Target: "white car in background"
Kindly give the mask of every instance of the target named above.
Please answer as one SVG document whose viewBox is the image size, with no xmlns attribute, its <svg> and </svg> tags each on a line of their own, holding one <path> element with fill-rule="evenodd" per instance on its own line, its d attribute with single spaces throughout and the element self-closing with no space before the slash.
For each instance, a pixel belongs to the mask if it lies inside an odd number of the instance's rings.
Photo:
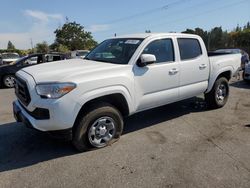
<svg viewBox="0 0 250 188">
<path fill-rule="evenodd" d="M 9 64 L 19 59 L 20 58 L 19 54 L 15 53 L 2 53 L 1 56 L 1 60 L 2 64 Z"/>
<path fill-rule="evenodd" d="M 87 50 L 75 50 L 77 51 L 72 51 L 71 53 L 71 57 L 74 59 L 80 59 L 78 58 L 83 59 L 84 59 L 84 57 L 91 51 Z"/>
</svg>

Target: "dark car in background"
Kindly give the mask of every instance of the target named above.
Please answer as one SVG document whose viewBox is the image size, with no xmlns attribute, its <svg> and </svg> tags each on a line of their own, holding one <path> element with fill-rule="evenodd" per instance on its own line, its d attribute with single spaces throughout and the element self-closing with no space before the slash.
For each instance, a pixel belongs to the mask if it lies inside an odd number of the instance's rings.
<svg viewBox="0 0 250 188">
<path fill-rule="evenodd" d="M 246 63 L 250 62 L 249 61 L 249 54 L 243 50 L 241 49 L 219 49 L 214 52 L 219 53 L 225 53 L 232 54 L 236 54 L 240 53 L 242 55 L 241 58 L 241 69 L 244 70 L 245 68 Z"/>
<path fill-rule="evenodd" d="M 15 73 L 21 69 L 25 67 L 32 66 L 37 64 L 55 61 L 66 59 L 65 58 L 63 54 L 57 54 L 53 53 L 51 54 L 34 54 L 23 57 L 13 62 L 8 65 L 2 65 L 0 68 L 0 85 L 6 87 L 10 88 L 14 87 L 15 79 Z"/>
<path fill-rule="evenodd" d="M 246 62 L 245 69 L 243 72 L 243 77 L 244 81 L 249 82 L 250 84 L 250 62 L 248 62 L 247 64 Z"/>
</svg>

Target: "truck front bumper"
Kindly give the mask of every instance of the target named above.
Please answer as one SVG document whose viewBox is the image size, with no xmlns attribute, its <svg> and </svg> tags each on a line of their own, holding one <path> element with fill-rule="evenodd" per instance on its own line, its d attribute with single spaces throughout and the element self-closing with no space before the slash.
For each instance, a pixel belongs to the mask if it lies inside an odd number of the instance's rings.
<svg viewBox="0 0 250 188">
<path fill-rule="evenodd" d="M 21 122 L 25 124 L 28 128 L 34 128 L 29 120 L 24 114 L 19 106 L 20 105 L 17 105 L 18 102 L 16 101 L 14 102 L 13 103 L 13 110 L 14 118 L 15 118 L 17 122 Z"/>
<path fill-rule="evenodd" d="M 34 129 L 38 131 L 40 131 L 34 123 L 35 121 L 31 118 L 33 118 L 22 106 L 18 101 L 14 101 L 13 104 L 13 110 L 14 118 L 15 118 L 17 122 L 19 122 L 23 123 L 26 127 Z M 51 131 L 44 131 L 53 137 L 55 138 L 67 140 L 72 140 L 72 128 L 68 128 L 68 129 L 59 130 Z M 43 120 L 38 120 L 41 121 L 45 121 Z"/>
</svg>

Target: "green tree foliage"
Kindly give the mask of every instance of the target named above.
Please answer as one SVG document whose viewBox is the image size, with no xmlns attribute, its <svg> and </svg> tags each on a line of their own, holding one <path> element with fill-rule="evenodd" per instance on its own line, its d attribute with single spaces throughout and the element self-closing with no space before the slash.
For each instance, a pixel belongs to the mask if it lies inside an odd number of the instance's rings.
<svg viewBox="0 0 250 188">
<path fill-rule="evenodd" d="M 15 50 L 15 47 L 11 41 L 8 41 L 7 48 L 7 50 Z"/>
<path fill-rule="evenodd" d="M 204 30 L 200 28 L 190 29 L 186 29 L 183 33 L 195 34 L 199 35 L 203 39 L 208 50 L 215 50 L 221 48 L 238 48 L 243 49 L 246 51 L 250 54 L 250 22 L 248 22 L 244 27 L 240 27 L 238 24 L 237 26 L 234 30 L 230 32 L 226 31 L 223 31 L 221 27 L 216 27 L 212 29 L 209 31 L 204 31 Z"/>
<path fill-rule="evenodd" d="M 57 50 L 59 52 L 65 53 L 69 52 L 69 49 L 65 46 L 61 44 L 59 44 Z"/>
<path fill-rule="evenodd" d="M 67 21 L 62 27 L 55 30 L 56 37 L 55 42 L 58 46 L 61 45 L 65 46 L 66 47 L 70 50 L 85 49 L 91 49 L 97 45 L 97 43 L 93 38 L 91 33 L 89 32 L 84 31 L 84 27 L 79 24 L 75 22 L 71 22 Z"/>
<path fill-rule="evenodd" d="M 235 31 L 230 33 L 230 37 L 231 41 L 230 39 L 231 46 L 237 46 L 239 48 L 243 49 L 249 53 L 250 55 L 250 28 L 246 28 L 241 31 Z"/>
<path fill-rule="evenodd" d="M 45 41 L 41 43 L 37 43 L 36 46 L 36 52 L 39 53 L 48 53 L 49 51 L 49 46 L 46 41 Z"/>
<path fill-rule="evenodd" d="M 182 33 L 184 33 L 195 34 L 201 36 L 201 37 L 203 40 L 206 46 L 208 45 L 208 39 L 209 37 L 208 32 L 203 30 L 204 29 L 199 28 L 195 28 L 195 30 L 189 29 L 188 29 Z"/>
<path fill-rule="evenodd" d="M 52 51 L 66 53 L 70 51 L 71 50 L 67 49 L 69 48 L 61 44 L 59 44 L 55 42 L 56 43 L 53 43 L 49 46 Z"/>
</svg>

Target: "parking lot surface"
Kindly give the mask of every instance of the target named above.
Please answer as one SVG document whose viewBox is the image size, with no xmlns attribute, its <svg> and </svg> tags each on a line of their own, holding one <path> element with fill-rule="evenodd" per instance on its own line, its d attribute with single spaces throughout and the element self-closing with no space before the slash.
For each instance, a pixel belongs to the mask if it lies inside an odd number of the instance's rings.
<svg viewBox="0 0 250 188">
<path fill-rule="evenodd" d="M 15 122 L 12 116 L 12 102 L 15 98 L 13 89 L 0 89 L 0 187 L 86 187 L 185 187 L 250 187 L 250 85 L 242 81 L 232 81 L 230 89 L 230 97 L 226 107 L 216 110 L 207 110 L 202 97 L 197 97 L 187 100 L 137 114 L 126 119 L 124 133 L 119 141 L 112 145 L 102 149 L 81 153 L 76 152 L 70 143 L 59 141 L 39 132 L 26 128 L 21 124 Z"/>
</svg>

